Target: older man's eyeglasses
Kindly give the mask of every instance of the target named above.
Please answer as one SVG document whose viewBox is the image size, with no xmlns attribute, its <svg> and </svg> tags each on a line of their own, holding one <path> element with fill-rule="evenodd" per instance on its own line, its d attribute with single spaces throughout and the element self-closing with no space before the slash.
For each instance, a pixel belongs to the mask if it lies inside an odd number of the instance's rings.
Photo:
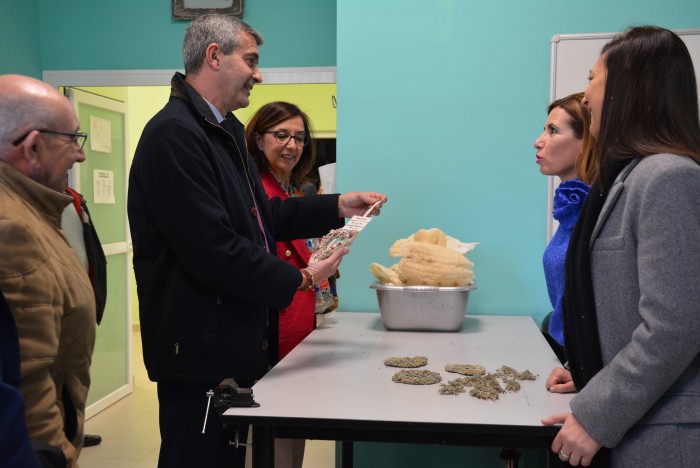
<svg viewBox="0 0 700 468">
<path fill-rule="evenodd" d="M 305 134 L 299 134 L 293 135 L 286 131 L 267 131 L 262 133 L 272 134 L 277 142 L 281 144 L 286 144 L 293 138 L 297 146 L 304 146 L 310 143 L 310 137 Z"/>
<path fill-rule="evenodd" d="M 88 137 L 88 134 L 76 132 L 77 133 L 61 132 L 49 130 L 37 130 L 38 132 L 48 134 L 60 135 L 68 137 L 75 145 L 78 151 L 82 150 L 83 147 Z M 16 146 L 26 139 L 27 137 L 33 130 L 30 130 L 12 142 L 13 145 Z"/>
</svg>

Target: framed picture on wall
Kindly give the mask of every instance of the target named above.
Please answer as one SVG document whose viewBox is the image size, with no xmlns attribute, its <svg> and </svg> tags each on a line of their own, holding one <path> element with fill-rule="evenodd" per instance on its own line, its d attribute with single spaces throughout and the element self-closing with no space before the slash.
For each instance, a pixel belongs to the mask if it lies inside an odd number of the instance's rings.
<svg viewBox="0 0 700 468">
<path fill-rule="evenodd" d="M 217 14 L 230 15 L 239 17 L 243 17 L 243 4 L 244 0 L 172 0 L 172 13 L 173 19 L 180 20 L 190 20 L 202 15 L 215 13 Z"/>
</svg>

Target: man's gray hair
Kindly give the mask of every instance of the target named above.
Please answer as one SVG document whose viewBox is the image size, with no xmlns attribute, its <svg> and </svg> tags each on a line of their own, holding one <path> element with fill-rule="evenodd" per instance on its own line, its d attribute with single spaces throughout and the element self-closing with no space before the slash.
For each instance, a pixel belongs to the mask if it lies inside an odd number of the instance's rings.
<svg viewBox="0 0 700 468">
<path fill-rule="evenodd" d="M 191 22 L 186 31 L 183 43 L 183 57 L 186 75 L 196 75 L 202 67 L 207 47 L 213 43 L 218 44 L 224 55 L 230 55 L 240 44 L 240 32 L 249 33 L 256 41 L 257 46 L 263 43 L 263 37 L 250 25 L 234 16 L 212 14 L 198 17 Z"/>
<path fill-rule="evenodd" d="M 21 94 L 23 95 L 4 95 L 0 101 L 0 155 L 5 154 L 12 144 L 11 142 L 21 136 L 22 131 L 28 131 L 36 129 L 44 129 L 50 127 L 56 120 L 56 112 L 45 99 L 40 99 L 33 95 Z"/>
</svg>

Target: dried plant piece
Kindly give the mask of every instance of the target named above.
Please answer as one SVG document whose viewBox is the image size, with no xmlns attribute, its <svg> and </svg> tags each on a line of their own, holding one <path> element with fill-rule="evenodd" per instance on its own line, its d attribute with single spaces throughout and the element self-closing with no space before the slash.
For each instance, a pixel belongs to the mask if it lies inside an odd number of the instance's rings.
<svg viewBox="0 0 700 468">
<path fill-rule="evenodd" d="M 520 372 L 511 367 L 504 365 L 494 373 L 486 373 L 485 369 L 481 365 L 458 364 L 449 364 L 445 366 L 445 371 L 461 373 L 468 376 L 450 381 L 446 384 L 441 384 L 438 393 L 446 395 L 454 395 L 465 392 L 465 387 L 471 387 L 469 394 L 476 398 L 495 401 L 499 399 L 499 395 L 508 392 L 516 392 L 521 390 L 521 384 L 517 381 L 522 380 L 535 380 L 537 376 L 528 370 Z M 477 374 L 466 374 L 462 371 L 472 372 L 477 371 L 482 371 Z M 501 385 L 499 378 L 504 382 L 505 390 Z"/>
<path fill-rule="evenodd" d="M 397 273 L 399 282 L 395 276 L 389 274 L 382 265 L 372 263 L 370 270 L 379 280 L 385 284 L 412 286 L 458 287 L 472 284 L 474 280 L 473 263 L 463 255 L 475 247 L 476 243 L 463 243 L 457 239 L 446 235 L 439 227 L 429 229 L 420 229 L 409 237 L 396 240 L 389 249 L 389 256 L 400 259 L 398 263 L 389 268 Z"/>
<path fill-rule="evenodd" d="M 521 389 L 521 385 L 518 381 L 514 380 L 504 380 L 505 388 L 506 392 L 516 392 L 520 390 Z"/>
<path fill-rule="evenodd" d="M 439 387 L 438 393 L 444 395 L 456 395 L 461 393 L 465 393 L 465 385 L 459 383 L 455 380 L 449 382 L 446 384 L 440 384 L 440 389 Z"/>
<path fill-rule="evenodd" d="M 475 384 L 470 392 L 470 395 L 480 399 L 497 400 L 499 399 L 499 394 L 506 392 L 499 383 L 495 374 L 488 373 L 480 378 L 482 379 Z"/>
<path fill-rule="evenodd" d="M 482 375 L 486 373 L 486 369 L 480 365 L 464 364 L 447 364 L 444 369 L 449 372 L 462 374 L 468 376 L 475 376 Z"/>
<path fill-rule="evenodd" d="M 469 394 L 476 398 L 490 400 L 494 401 L 499 399 L 499 392 L 496 390 L 489 387 L 475 387 L 470 390 Z"/>
<path fill-rule="evenodd" d="M 447 242 L 447 237 L 445 233 L 438 228 L 432 228 L 427 230 L 425 229 L 420 229 L 413 235 L 415 241 L 420 242 L 443 246 L 446 246 Z"/>
<path fill-rule="evenodd" d="M 472 376 L 471 377 L 467 377 L 455 379 L 450 381 L 446 384 L 441 384 L 438 393 L 445 395 L 454 395 L 466 392 L 465 387 L 472 387 L 480 381 L 480 377 Z"/>
<path fill-rule="evenodd" d="M 406 285 L 424 285 L 450 287 L 469 285 L 473 280 L 472 263 L 464 256 L 446 247 L 407 240 L 399 266 Z"/>
<path fill-rule="evenodd" d="M 464 385 L 465 386 L 473 387 L 480 384 L 483 380 L 483 376 L 466 376 L 468 377 L 459 378 L 454 381 Z"/>
<path fill-rule="evenodd" d="M 486 385 L 492 388 L 499 393 L 504 394 L 506 393 L 505 389 L 501 386 L 499 381 L 497 375 L 493 373 L 488 373 L 483 376 L 484 381 Z"/>
<path fill-rule="evenodd" d="M 332 230 L 321 239 L 319 246 L 316 252 L 313 253 L 308 263 L 313 263 L 330 257 L 337 249 L 349 246 L 353 242 L 359 231 L 352 230 L 345 228 Z"/>
<path fill-rule="evenodd" d="M 399 276 L 398 272 L 394 269 L 386 267 L 378 263 L 372 263 L 370 266 L 370 271 L 380 282 L 384 284 L 401 286 L 403 283 Z"/>
<path fill-rule="evenodd" d="M 399 285 L 405 285 L 405 278 L 402 273 L 399 266 L 399 263 L 396 263 L 389 268 L 393 271 L 396 272 L 400 281 Z"/>
<path fill-rule="evenodd" d="M 389 250 L 389 256 L 395 258 L 405 256 L 408 252 L 408 247 L 410 243 L 415 242 L 408 239 L 403 238 L 395 241 L 392 245 Z"/>
<path fill-rule="evenodd" d="M 502 365 L 500 369 L 495 373 L 499 378 L 511 380 L 536 380 L 536 375 L 531 372 L 532 371 L 527 370 L 520 372 L 511 367 L 504 365 Z"/>
<path fill-rule="evenodd" d="M 438 383 L 442 380 L 441 376 L 436 372 L 425 370 L 420 370 L 410 369 L 408 370 L 402 370 L 394 374 L 392 381 L 399 383 L 414 385 L 430 385 Z"/>
<path fill-rule="evenodd" d="M 386 366 L 404 368 L 414 368 L 421 367 L 427 365 L 428 361 L 427 357 L 423 356 L 417 356 L 413 357 L 392 357 L 385 360 L 384 363 Z"/>
<path fill-rule="evenodd" d="M 311 256 L 309 260 L 309 265 L 329 257 L 337 250 L 348 246 L 354 241 L 357 236 L 372 220 L 370 215 L 376 208 L 381 206 L 382 202 L 377 200 L 362 216 L 356 215 L 352 217 L 346 225 L 341 228 L 329 231 L 329 233 L 323 236 L 316 251 Z"/>
<path fill-rule="evenodd" d="M 496 371 L 496 375 L 502 378 L 507 378 L 514 379 L 519 373 L 518 371 L 511 367 L 510 366 L 502 365 L 500 369 Z"/>
</svg>

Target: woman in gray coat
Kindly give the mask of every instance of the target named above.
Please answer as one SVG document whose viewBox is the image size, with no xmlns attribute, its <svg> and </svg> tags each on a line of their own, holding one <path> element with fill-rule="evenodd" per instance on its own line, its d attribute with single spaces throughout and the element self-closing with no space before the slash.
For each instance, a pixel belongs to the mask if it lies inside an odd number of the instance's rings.
<svg viewBox="0 0 700 468">
<path fill-rule="evenodd" d="M 607 44 L 591 72 L 583 103 L 591 110 L 591 133 L 597 137 L 596 155 L 600 169 L 573 233 L 567 254 L 564 308 L 566 348 L 569 369 L 555 368 L 545 384 L 551 392 L 580 392 L 570 401 L 571 413 L 556 414 L 542 420 L 544 424 L 563 424 L 551 447 L 563 462 L 576 466 L 652 467 L 663 466 L 683 467 L 700 466 L 700 126 L 696 80 L 690 55 L 682 40 L 673 32 L 652 26 L 630 28 Z"/>
</svg>

